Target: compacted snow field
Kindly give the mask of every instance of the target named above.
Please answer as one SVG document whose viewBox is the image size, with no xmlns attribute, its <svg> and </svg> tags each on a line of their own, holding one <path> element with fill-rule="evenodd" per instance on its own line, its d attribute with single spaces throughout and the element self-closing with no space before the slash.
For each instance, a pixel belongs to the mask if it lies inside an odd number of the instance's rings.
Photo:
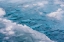
<svg viewBox="0 0 64 42">
<path fill-rule="evenodd" d="M 64 7 L 63 9 L 64 5 L 64 1 L 62 0 L 0 0 L 0 42 L 64 42 Z"/>
</svg>

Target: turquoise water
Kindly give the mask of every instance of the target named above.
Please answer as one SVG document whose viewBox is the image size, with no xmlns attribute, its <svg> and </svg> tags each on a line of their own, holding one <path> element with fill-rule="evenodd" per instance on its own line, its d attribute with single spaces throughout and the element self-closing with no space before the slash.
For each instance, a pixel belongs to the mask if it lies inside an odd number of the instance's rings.
<svg viewBox="0 0 64 42">
<path fill-rule="evenodd" d="M 60 21 L 54 18 L 50 18 L 45 15 L 52 13 L 50 12 L 55 12 L 58 8 L 62 8 L 62 9 L 64 8 L 60 7 L 60 4 L 54 4 L 54 2 L 53 1 L 49 1 L 49 4 L 46 4 L 45 7 L 33 6 L 31 5 L 34 3 L 35 3 L 35 1 L 33 2 L 26 2 L 28 3 L 24 2 L 26 3 L 20 3 L 22 4 L 16 3 L 17 4 L 13 3 L 5 3 L 1 2 L 0 7 L 3 7 L 1 8 L 5 9 L 6 13 L 6 15 L 4 15 L 4 18 L 6 18 L 10 20 L 19 24 L 25 25 L 24 24 L 28 26 L 34 30 L 38 31 L 39 32 L 43 33 L 52 40 L 59 42 L 64 42 L 64 28 L 63 30 L 64 26 L 63 27 L 64 23 L 62 25 L 62 21 L 64 20 Z M 28 8 L 24 8 L 24 5 L 28 5 L 27 4 L 32 6 L 27 7 L 29 6 L 25 6 Z M 6 35 L 1 34 L 2 37 L 1 38 L 2 38 Z M 42 16 L 40 13 L 38 12 L 42 12 Z M 0 38 L 0 42 L 2 42 L 2 41 Z M 37 0 L 36 2 L 38 2 Z M 7 40 L 7 42 L 8 42 L 8 41 Z"/>
</svg>

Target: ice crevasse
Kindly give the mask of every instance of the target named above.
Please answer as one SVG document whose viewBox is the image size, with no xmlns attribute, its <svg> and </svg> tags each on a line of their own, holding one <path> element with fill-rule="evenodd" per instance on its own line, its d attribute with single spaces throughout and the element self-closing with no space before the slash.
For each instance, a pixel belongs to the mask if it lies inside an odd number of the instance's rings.
<svg viewBox="0 0 64 42">
<path fill-rule="evenodd" d="M 46 34 L 40 33 L 37 31 L 36 31 L 25 25 L 15 23 L 3 17 L 3 15 L 7 14 L 6 13 L 1 7 L 0 10 L 0 42 L 55 42 L 51 40 L 45 35 Z"/>
</svg>

